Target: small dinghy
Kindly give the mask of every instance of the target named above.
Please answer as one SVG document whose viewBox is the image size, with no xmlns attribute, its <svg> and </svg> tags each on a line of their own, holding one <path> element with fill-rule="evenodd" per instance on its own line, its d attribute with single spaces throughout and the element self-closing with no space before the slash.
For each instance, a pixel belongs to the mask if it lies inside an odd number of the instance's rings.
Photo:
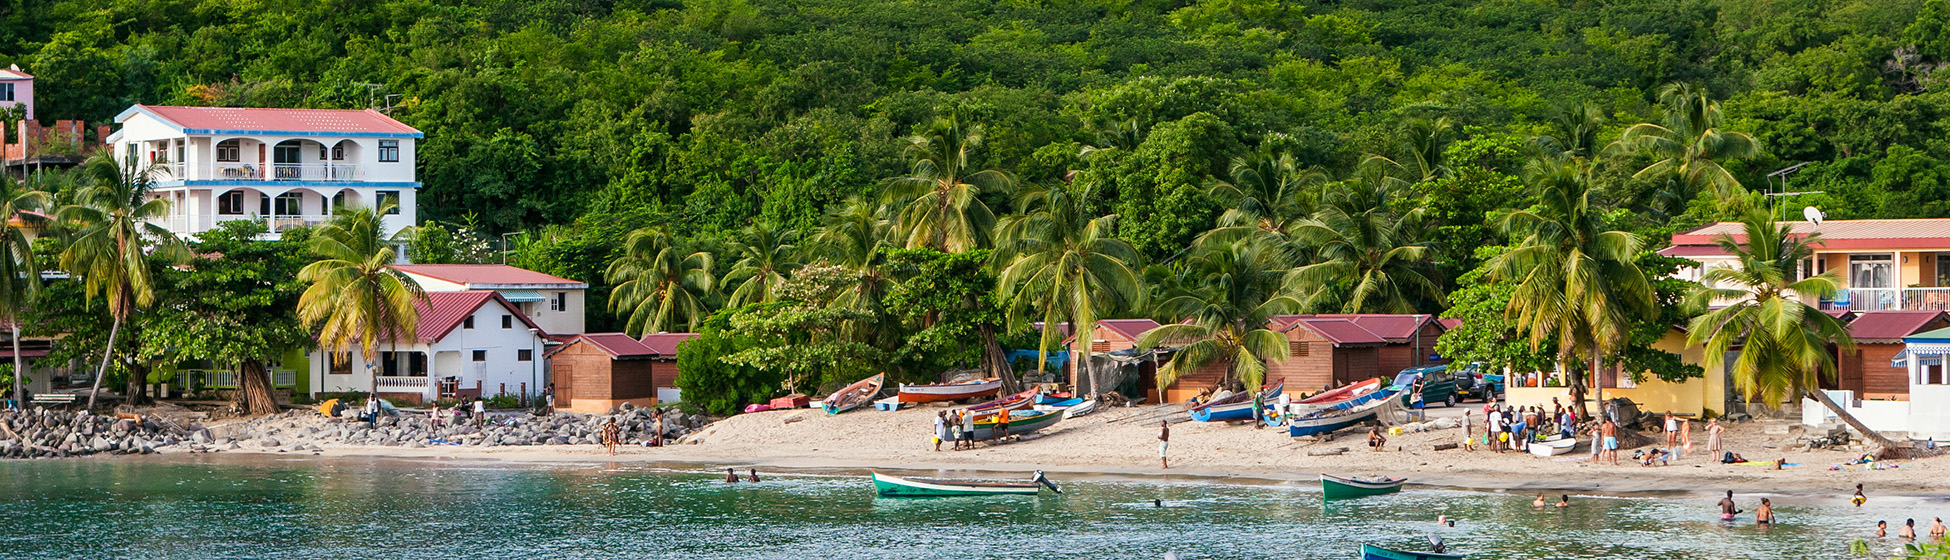
<svg viewBox="0 0 1950 560">
<path fill-rule="evenodd" d="M 1559 435 L 1539 441 L 1531 442 L 1528 446 L 1529 452 L 1540 457 L 1549 457 L 1569 453 L 1578 442 L 1576 438 L 1566 438 Z"/>
<path fill-rule="evenodd" d="M 1326 500 L 1350 499 L 1398 492 L 1408 479 L 1401 478 L 1374 480 L 1364 480 L 1334 476 L 1322 473 L 1320 477 L 1323 495 Z"/>
<path fill-rule="evenodd" d="M 1044 486 L 1058 494 L 1062 493 L 1058 487 L 1046 478 L 1043 472 L 1039 470 L 1027 482 L 977 481 L 909 478 L 873 472 L 872 479 L 879 496 L 886 497 L 939 497 L 1005 495 L 1037 495 Z"/>
</svg>

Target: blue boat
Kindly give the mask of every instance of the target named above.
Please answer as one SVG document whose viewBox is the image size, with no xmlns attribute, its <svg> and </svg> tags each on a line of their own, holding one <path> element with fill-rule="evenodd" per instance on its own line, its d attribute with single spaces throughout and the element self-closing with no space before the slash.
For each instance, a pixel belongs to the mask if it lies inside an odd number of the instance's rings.
<svg viewBox="0 0 1950 560">
<path fill-rule="evenodd" d="M 1326 434 L 1355 425 L 1374 418 L 1381 408 L 1389 404 L 1392 396 L 1397 393 L 1390 388 L 1377 391 L 1361 398 L 1301 417 L 1285 419 L 1291 437 Z"/>
<path fill-rule="evenodd" d="M 1265 390 L 1257 400 L 1250 398 L 1211 403 L 1190 410 L 1191 419 L 1203 422 L 1246 420 L 1253 420 L 1254 406 L 1264 406 L 1268 403 L 1276 401 L 1284 391 L 1283 381 Z"/>
</svg>

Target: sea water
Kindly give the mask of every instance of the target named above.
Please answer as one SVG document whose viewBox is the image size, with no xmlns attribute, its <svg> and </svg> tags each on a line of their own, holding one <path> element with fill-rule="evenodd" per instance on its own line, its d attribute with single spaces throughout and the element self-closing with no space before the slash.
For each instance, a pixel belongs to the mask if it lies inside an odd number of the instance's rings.
<svg viewBox="0 0 1950 560">
<path fill-rule="evenodd" d="M 1362 542 L 1425 550 L 1428 536 L 1439 536 L 1455 551 L 1481 559 L 1607 559 L 1688 558 L 1798 560 L 1851 558 L 1849 542 L 1871 536 L 1875 520 L 1918 519 L 1920 533 L 1932 516 L 1950 514 L 1950 503 L 1939 499 L 1876 497 L 1863 509 L 1845 504 L 1845 488 L 1826 496 L 1775 496 L 1778 526 L 1757 528 L 1748 514 L 1731 524 L 1718 521 L 1713 494 L 1605 496 L 1572 495 L 1570 509 L 1534 510 L 1531 493 L 1409 487 L 1399 494 L 1323 504 L 1315 482 L 1274 483 L 1186 477 L 1145 478 L 1053 474 L 1066 493 L 1033 497 L 880 499 L 863 472 L 761 472 L 762 483 L 725 484 L 722 472 L 696 467 L 596 463 L 562 464 L 264 456 L 177 456 L 132 458 L 0 462 L 0 558 L 584 558 L 1155 559 L 1172 550 L 1186 558 L 1354 559 Z M 1885 555 L 1899 543 L 1869 539 Z M 1458 521 L 1454 528 L 1434 523 L 1440 514 Z M 1742 495 L 1742 507 L 1752 511 L 1758 497 Z"/>
</svg>

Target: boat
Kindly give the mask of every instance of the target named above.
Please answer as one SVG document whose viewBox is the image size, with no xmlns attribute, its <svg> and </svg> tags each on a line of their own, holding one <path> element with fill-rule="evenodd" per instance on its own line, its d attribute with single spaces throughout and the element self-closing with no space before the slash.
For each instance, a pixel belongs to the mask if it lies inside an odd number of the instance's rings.
<svg viewBox="0 0 1950 560">
<path fill-rule="evenodd" d="M 898 402 L 907 403 L 915 403 L 957 401 L 993 395 L 1000 391 L 1003 382 L 998 378 L 986 378 L 954 383 L 930 384 L 899 384 L 897 395 Z"/>
<path fill-rule="evenodd" d="M 1085 401 L 1080 398 L 1072 398 L 1053 400 L 1047 399 L 1043 396 L 1037 396 L 1037 403 L 1031 409 L 1044 412 L 1057 411 L 1061 411 L 1080 404 Z"/>
<path fill-rule="evenodd" d="M 1378 377 L 1330 390 L 1289 404 L 1287 414 L 1294 415 L 1301 415 L 1328 408 L 1334 405 L 1368 395 L 1383 387 Z"/>
<path fill-rule="evenodd" d="M 1335 476 L 1323 473 L 1320 476 L 1324 500 L 1333 500 L 1357 498 L 1398 492 L 1407 479 L 1403 478 L 1386 479 L 1375 481 L 1362 480 Z"/>
<path fill-rule="evenodd" d="M 1058 494 L 1062 493 L 1058 487 L 1048 480 L 1042 471 L 1036 471 L 1028 482 L 971 481 L 915 478 L 901 477 L 872 472 L 872 480 L 880 497 L 940 497 L 1006 495 L 1038 495 L 1041 488 L 1046 487 Z"/>
<path fill-rule="evenodd" d="M 1043 429 L 1053 425 L 1064 418 L 1064 414 L 1059 412 L 1045 412 L 1031 411 L 1015 412 L 1010 413 L 1009 435 L 1022 435 Z M 974 426 L 973 440 L 988 440 L 997 438 L 995 417 L 991 416 L 985 419 L 978 419 Z"/>
<path fill-rule="evenodd" d="M 962 411 L 972 414 L 977 422 L 993 417 L 997 411 L 1005 408 L 1012 411 L 1027 409 L 1032 406 L 1040 390 L 1032 389 L 1023 392 L 999 398 L 989 402 L 963 408 Z"/>
<path fill-rule="evenodd" d="M 848 411 L 871 402 L 880 391 L 884 383 L 885 373 L 880 373 L 854 383 L 828 396 L 822 401 L 822 405 L 829 415 L 838 414 Z"/>
<path fill-rule="evenodd" d="M 1250 393 L 1244 392 L 1222 399 L 1229 402 L 1215 402 L 1193 408 L 1189 411 L 1192 419 L 1205 422 L 1240 420 L 1253 420 L 1255 406 L 1263 406 L 1284 392 L 1284 381 L 1263 391 L 1259 399 L 1253 399 Z"/>
<path fill-rule="evenodd" d="M 1578 442 L 1577 438 L 1564 438 L 1561 434 L 1539 441 L 1531 442 L 1528 446 L 1529 452 L 1540 457 L 1549 457 L 1569 453 Z"/>
<path fill-rule="evenodd" d="M 1071 393 L 1065 392 L 1057 392 L 1053 393 L 1046 393 L 1038 395 L 1035 405 L 1053 405 L 1060 402 L 1074 399 L 1080 402 L 1083 399 L 1074 397 Z"/>
<path fill-rule="evenodd" d="M 1092 399 L 1080 403 L 1076 405 L 1064 408 L 1063 412 L 1065 419 L 1074 418 L 1094 413 L 1099 405 L 1099 401 Z"/>
<path fill-rule="evenodd" d="M 1306 415 L 1283 418 L 1291 437 L 1325 434 L 1357 424 L 1374 418 L 1382 407 L 1392 402 L 1390 398 L 1395 392 L 1388 390 L 1378 390 L 1365 396 L 1336 405 L 1331 408 Z"/>
<path fill-rule="evenodd" d="M 1364 543 L 1361 548 L 1361 554 L 1362 560 L 1450 560 L 1466 558 L 1466 555 L 1460 554 L 1394 550 Z"/>
</svg>

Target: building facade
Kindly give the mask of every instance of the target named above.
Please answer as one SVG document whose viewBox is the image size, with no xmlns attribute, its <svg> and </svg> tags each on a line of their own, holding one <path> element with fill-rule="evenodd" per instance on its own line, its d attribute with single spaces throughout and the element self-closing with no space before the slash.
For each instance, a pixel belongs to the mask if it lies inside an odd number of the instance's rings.
<svg viewBox="0 0 1950 560">
<path fill-rule="evenodd" d="M 1803 262 L 1800 277 L 1830 272 L 1842 280 L 1843 290 L 1831 298 L 1804 297 L 1807 302 L 1827 310 L 1950 310 L 1950 251 L 1950 219 L 1881 219 L 1873 220 L 1829 220 L 1816 225 L 1806 221 L 1780 222 L 1797 235 L 1819 234 L 1814 257 Z M 1721 222 L 1673 235 L 1672 245 L 1659 253 L 1693 260 L 1700 265 L 1680 271 L 1680 278 L 1699 282 L 1707 269 L 1734 265 L 1734 258 L 1714 244 L 1723 235 L 1744 243 L 1744 226 L 1736 222 Z"/>
<path fill-rule="evenodd" d="M 392 268 L 412 277 L 426 292 L 453 292 L 477 290 L 493 291 L 512 304 L 546 333 L 559 337 L 583 334 L 585 329 L 587 283 L 577 281 L 507 265 L 493 264 L 421 264 L 417 265 L 397 265 Z"/>
<path fill-rule="evenodd" d="M 343 357 L 319 351 L 310 352 L 310 371 L 324 373 L 311 376 L 311 393 L 362 392 L 375 389 L 380 395 L 421 403 L 438 398 L 490 397 L 499 395 L 538 396 L 547 383 L 543 359 L 548 335 L 513 304 L 494 291 L 428 292 L 427 299 L 418 303 L 419 321 L 415 338 L 383 342 L 370 364 L 358 351 Z"/>
<path fill-rule="evenodd" d="M 154 223 L 185 238 L 213 228 L 217 223 L 235 220 L 263 221 L 273 236 L 286 229 L 322 223 L 338 208 L 394 206 L 381 221 L 386 237 L 416 223 L 415 145 L 423 133 L 374 110 L 195 107 L 134 105 L 114 118 L 121 128 L 107 139 L 118 161 L 132 162 L 140 170 L 146 170 L 156 185 L 151 196 L 170 201 L 170 213 Z"/>
</svg>

